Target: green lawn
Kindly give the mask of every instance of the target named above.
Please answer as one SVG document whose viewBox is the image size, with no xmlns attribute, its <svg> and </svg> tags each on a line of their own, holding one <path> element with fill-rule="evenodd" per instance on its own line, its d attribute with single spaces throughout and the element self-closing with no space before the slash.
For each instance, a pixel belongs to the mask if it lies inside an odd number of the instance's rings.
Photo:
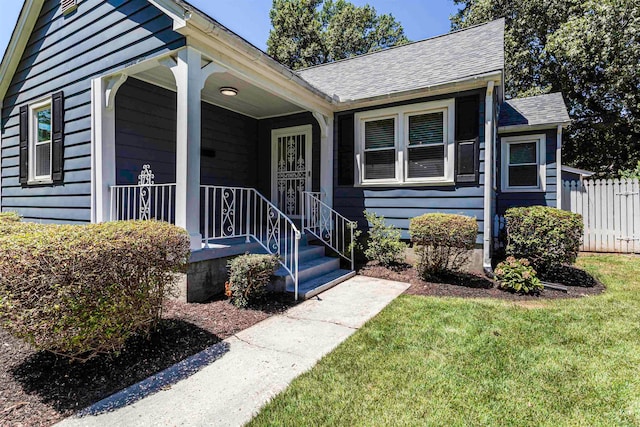
<svg viewBox="0 0 640 427">
<path fill-rule="evenodd" d="M 574 300 L 553 300 L 520 305 L 498 300 L 474 300 L 402 296 L 310 371 L 296 380 L 287 390 L 275 398 L 250 424 L 255 426 L 380 425 L 576 425 L 640 425 L 640 258 L 621 256 L 582 257 L 578 263 L 609 286 L 605 295 Z"/>
</svg>

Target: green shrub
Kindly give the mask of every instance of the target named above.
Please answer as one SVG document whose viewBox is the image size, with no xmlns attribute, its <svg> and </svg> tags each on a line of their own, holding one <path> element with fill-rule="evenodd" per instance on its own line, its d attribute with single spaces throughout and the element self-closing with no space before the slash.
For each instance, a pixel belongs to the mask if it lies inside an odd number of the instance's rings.
<svg viewBox="0 0 640 427">
<path fill-rule="evenodd" d="M 573 264 L 577 257 L 583 234 L 583 221 L 581 215 L 549 207 L 536 206 L 530 207 L 511 208 L 505 213 L 507 233 L 507 240 L 506 255 L 528 259 L 542 277 L 550 273 L 553 269 Z"/>
<path fill-rule="evenodd" d="M 228 266 L 230 270 L 227 288 L 227 295 L 231 298 L 231 302 L 238 307 L 245 307 L 256 300 L 264 296 L 266 292 L 267 286 L 279 263 L 277 257 L 272 255 L 251 254 L 247 254 L 235 258 L 229 262 Z"/>
<path fill-rule="evenodd" d="M 476 243 L 478 231 L 478 226 L 475 218 L 461 215 L 433 213 L 413 218 L 410 223 L 410 234 L 418 260 L 416 267 L 419 275 L 424 279 L 442 274 L 448 271 L 457 271 L 467 262 L 470 254 Z"/>
<path fill-rule="evenodd" d="M 395 226 L 386 224 L 384 217 L 377 215 L 373 212 L 364 211 L 365 219 L 371 224 L 368 233 L 368 238 L 366 242 L 366 248 L 364 252 L 365 257 L 370 261 L 376 261 L 381 264 L 386 266 L 401 261 L 407 246 L 401 239 L 401 232 Z"/>
<path fill-rule="evenodd" d="M 12 223 L 19 222 L 21 221 L 21 217 L 17 212 L 13 212 L 9 211 L 10 212 L 1 212 L 0 215 L 0 222 L 7 222 Z"/>
<path fill-rule="evenodd" d="M 39 350 L 45 350 L 72 358 L 86 360 L 98 354 L 117 351 L 123 347 L 127 339 L 136 333 L 148 333 L 159 322 L 163 302 L 176 279 L 176 273 L 184 271 L 190 254 L 188 234 L 183 230 L 167 223 L 147 221 L 143 222 L 115 222 L 82 226 L 78 225 L 45 225 L 16 222 L 10 233 L 0 235 L 0 325 L 17 337 L 23 339 Z"/>
<path fill-rule="evenodd" d="M 497 266 L 494 272 L 501 288 L 527 294 L 530 293 L 536 293 L 542 291 L 544 287 L 540 280 L 536 276 L 536 272 L 527 259 L 517 259 L 511 256 Z"/>
</svg>

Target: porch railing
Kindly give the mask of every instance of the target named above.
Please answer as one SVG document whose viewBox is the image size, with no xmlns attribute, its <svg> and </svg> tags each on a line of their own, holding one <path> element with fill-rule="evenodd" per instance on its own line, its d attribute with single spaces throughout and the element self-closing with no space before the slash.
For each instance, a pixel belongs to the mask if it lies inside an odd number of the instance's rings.
<svg viewBox="0 0 640 427">
<path fill-rule="evenodd" d="M 309 233 L 317 238 L 343 258 L 350 262 L 351 270 L 355 270 L 355 263 L 354 252 L 355 246 L 354 235 L 356 227 L 356 223 L 347 219 L 322 201 L 321 201 L 319 193 L 305 192 L 303 199 L 302 232 Z"/>
<path fill-rule="evenodd" d="M 272 203 L 253 188 L 213 186 L 201 186 L 201 194 L 203 202 L 203 242 L 206 248 L 213 240 L 219 239 L 243 237 L 248 242 L 253 240 L 261 245 L 268 253 L 278 256 L 280 264 L 292 279 L 294 286 L 295 299 L 298 300 L 298 256 L 301 233 L 290 218 L 283 213 Z"/>
<path fill-rule="evenodd" d="M 146 185 L 117 185 L 111 187 L 111 206 L 110 221 L 129 220 L 155 220 L 175 223 L 175 200 L 176 184 L 148 184 Z"/>
<path fill-rule="evenodd" d="M 154 179 L 155 177 L 149 164 L 143 166 L 139 176 L 137 185 L 116 185 L 110 187 L 111 206 L 110 217 L 110 221 L 127 220 L 154 220 L 163 221 L 175 224 L 175 203 L 176 183 L 162 184 L 155 184 Z"/>
</svg>

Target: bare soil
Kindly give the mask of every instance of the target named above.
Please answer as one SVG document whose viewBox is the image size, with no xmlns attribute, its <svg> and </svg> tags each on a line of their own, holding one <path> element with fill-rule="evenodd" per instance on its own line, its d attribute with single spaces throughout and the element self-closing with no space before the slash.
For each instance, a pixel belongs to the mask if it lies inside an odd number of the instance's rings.
<svg viewBox="0 0 640 427">
<path fill-rule="evenodd" d="M 175 364 L 273 315 L 284 311 L 294 304 L 287 296 L 274 297 L 248 309 L 238 309 L 226 300 L 216 300 L 203 304 L 189 304 L 176 301 L 168 301 L 164 308 L 163 320 L 156 331 L 149 337 L 136 337 L 130 340 L 125 349 L 115 356 L 101 356 L 84 363 L 73 363 L 47 352 L 36 352 L 28 345 L 0 328 L 0 426 L 49 426 L 78 411 Z"/>
<path fill-rule="evenodd" d="M 425 281 L 419 278 L 414 266 L 406 264 L 399 264 L 389 267 L 385 267 L 371 262 L 361 267 L 359 274 L 366 276 L 410 283 L 411 287 L 404 293 L 415 295 L 472 298 L 495 298 L 508 300 L 521 301 L 548 299 L 575 298 L 602 293 L 606 289 L 603 285 L 585 272 L 574 267 L 567 267 L 562 271 L 562 275 L 558 274 L 553 282 L 562 284 L 568 287 L 568 292 L 559 291 L 547 288 L 538 294 L 532 295 L 525 295 L 500 289 L 495 281 L 488 278 L 481 272 L 451 274 L 447 276 L 435 278 L 430 281 Z M 571 277 L 571 280 L 562 280 L 563 277 Z M 583 278 L 578 282 L 577 277 Z"/>
</svg>

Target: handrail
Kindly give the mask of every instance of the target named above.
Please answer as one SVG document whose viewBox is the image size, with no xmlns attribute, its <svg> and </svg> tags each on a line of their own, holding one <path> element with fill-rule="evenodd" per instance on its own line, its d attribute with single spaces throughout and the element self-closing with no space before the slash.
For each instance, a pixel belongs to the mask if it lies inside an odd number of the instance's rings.
<svg viewBox="0 0 640 427">
<path fill-rule="evenodd" d="M 351 263 L 351 269 L 355 270 L 354 246 L 355 248 L 354 234 L 357 223 L 348 219 L 333 209 L 319 198 L 316 193 L 310 192 L 304 192 L 302 215 L 302 226 L 303 232 L 312 234 L 340 256 Z"/>
<path fill-rule="evenodd" d="M 204 197 L 204 206 L 203 241 L 205 246 L 213 239 L 240 237 L 245 237 L 248 242 L 252 239 L 262 246 L 267 252 L 278 257 L 279 263 L 293 280 L 295 299 L 298 300 L 298 289 L 299 263 L 298 258 L 301 233 L 295 225 L 293 221 L 277 208 L 274 204 L 253 188 L 214 186 L 201 185 L 201 190 Z"/>
</svg>

